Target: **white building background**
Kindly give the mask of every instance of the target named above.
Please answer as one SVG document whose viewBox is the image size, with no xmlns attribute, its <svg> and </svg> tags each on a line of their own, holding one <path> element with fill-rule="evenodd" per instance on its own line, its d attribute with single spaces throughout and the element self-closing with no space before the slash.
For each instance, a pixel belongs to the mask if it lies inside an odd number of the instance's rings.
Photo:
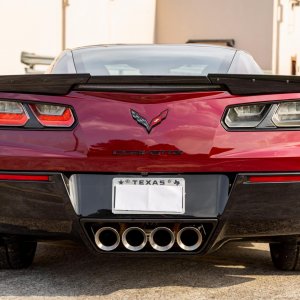
<svg viewBox="0 0 300 300">
<path fill-rule="evenodd" d="M 294 65 L 294 70 L 297 75 L 300 75 L 300 0 L 274 0 L 274 15 L 273 38 L 273 50 L 272 54 L 273 60 L 273 72 L 280 74 L 291 74 Z"/>
<path fill-rule="evenodd" d="M 112 43 L 185 43 L 189 40 L 205 40 L 234 39 L 236 47 L 250 52 L 266 71 L 281 74 L 300 73 L 300 0 L 159 0 L 0 0 L 0 31 L 1 35 L 0 62 L 0 74 L 23 74 L 25 66 L 19 61 L 22 50 L 48 56 L 56 56 L 62 49 L 62 2 L 68 2 L 65 15 L 66 19 L 65 46 L 69 48 L 91 44 Z"/>
<path fill-rule="evenodd" d="M 69 5 L 66 9 L 66 48 L 82 46 L 90 44 L 111 43 L 153 43 L 154 39 L 155 5 L 155 0 L 68 0 Z M 22 51 L 32 52 L 48 56 L 57 56 L 62 49 L 62 0 L 0 0 L 0 34 L 1 38 L 0 59 L 0 74 L 20 74 L 24 73 L 24 65 L 20 63 L 20 56 Z"/>
</svg>

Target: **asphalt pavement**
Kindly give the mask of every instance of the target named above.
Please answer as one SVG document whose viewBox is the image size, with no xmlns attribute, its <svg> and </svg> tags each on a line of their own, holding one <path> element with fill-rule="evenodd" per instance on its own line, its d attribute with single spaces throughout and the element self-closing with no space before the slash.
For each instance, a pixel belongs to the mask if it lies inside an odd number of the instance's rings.
<svg viewBox="0 0 300 300">
<path fill-rule="evenodd" d="M 300 273 L 278 271 L 274 269 L 269 257 L 268 246 L 264 244 L 247 244 L 232 243 L 223 247 L 220 251 L 205 257 L 188 257 L 166 258 L 161 257 L 149 258 L 94 256 L 84 248 L 71 245 L 60 246 L 53 244 L 39 244 L 37 255 L 33 266 L 27 270 L 7 271 L 0 271 L 0 299 L 104 299 L 175 299 L 300 299 Z"/>
</svg>

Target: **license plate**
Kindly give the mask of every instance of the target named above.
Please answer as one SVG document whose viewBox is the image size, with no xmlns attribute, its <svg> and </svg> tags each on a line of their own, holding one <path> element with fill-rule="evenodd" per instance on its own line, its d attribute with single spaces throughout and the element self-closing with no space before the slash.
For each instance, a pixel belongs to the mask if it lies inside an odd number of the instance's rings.
<svg viewBox="0 0 300 300">
<path fill-rule="evenodd" d="M 114 178 L 112 184 L 113 189 L 112 193 L 113 197 L 112 202 L 112 212 L 116 214 L 183 214 L 185 211 L 185 182 L 184 178 Z"/>
</svg>

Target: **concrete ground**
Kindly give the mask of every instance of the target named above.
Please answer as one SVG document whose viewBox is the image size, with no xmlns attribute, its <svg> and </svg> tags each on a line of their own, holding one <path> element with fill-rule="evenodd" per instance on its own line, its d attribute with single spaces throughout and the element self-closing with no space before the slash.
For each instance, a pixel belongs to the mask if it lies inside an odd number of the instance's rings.
<svg viewBox="0 0 300 300">
<path fill-rule="evenodd" d="M 274 269 L 271 263 L 267 245 L 263 244 L 241 244 L 233 243 L 225 246 L 218 252 L 204 258 L 195 257 L 161 258 L 121 258 L 102 256 L 93 256 L 84 249 L 71 246 L 59 246 L 51 244 L 43 244 L 39 245 L 36 258 L 33 267 L 27 270 L 17 271 L 0 271 L 0 299 L 131 299 L 216 299 L 300 299 L 300 273 L 286 272 L 281 272 Z"/>
</svg>

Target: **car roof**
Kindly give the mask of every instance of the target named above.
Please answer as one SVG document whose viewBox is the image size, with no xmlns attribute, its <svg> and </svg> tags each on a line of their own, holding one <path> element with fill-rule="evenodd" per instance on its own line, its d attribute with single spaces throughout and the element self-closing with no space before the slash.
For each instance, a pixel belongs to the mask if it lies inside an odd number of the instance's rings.
<svg viewBox="0 0 300 300">
<path fill-rule="evenodd" d="M 209 47 L 215 49 L 215 48 L 227 50 L 237 51 L 237 49 L 236 48 L 218 45 L 204 44 L 190 43 L 186 43 L 188 44 L 105 44 L 93 45 L 78 47 L 72 48 L 68 50 L 74 51 L 86 49 L 99 48 L 99 49 L 103 48 L 103 49 L 119 47 L 117 48 L 151 48 L 170 47 L 170 49 L 188 47 Z"/>
</svg>

